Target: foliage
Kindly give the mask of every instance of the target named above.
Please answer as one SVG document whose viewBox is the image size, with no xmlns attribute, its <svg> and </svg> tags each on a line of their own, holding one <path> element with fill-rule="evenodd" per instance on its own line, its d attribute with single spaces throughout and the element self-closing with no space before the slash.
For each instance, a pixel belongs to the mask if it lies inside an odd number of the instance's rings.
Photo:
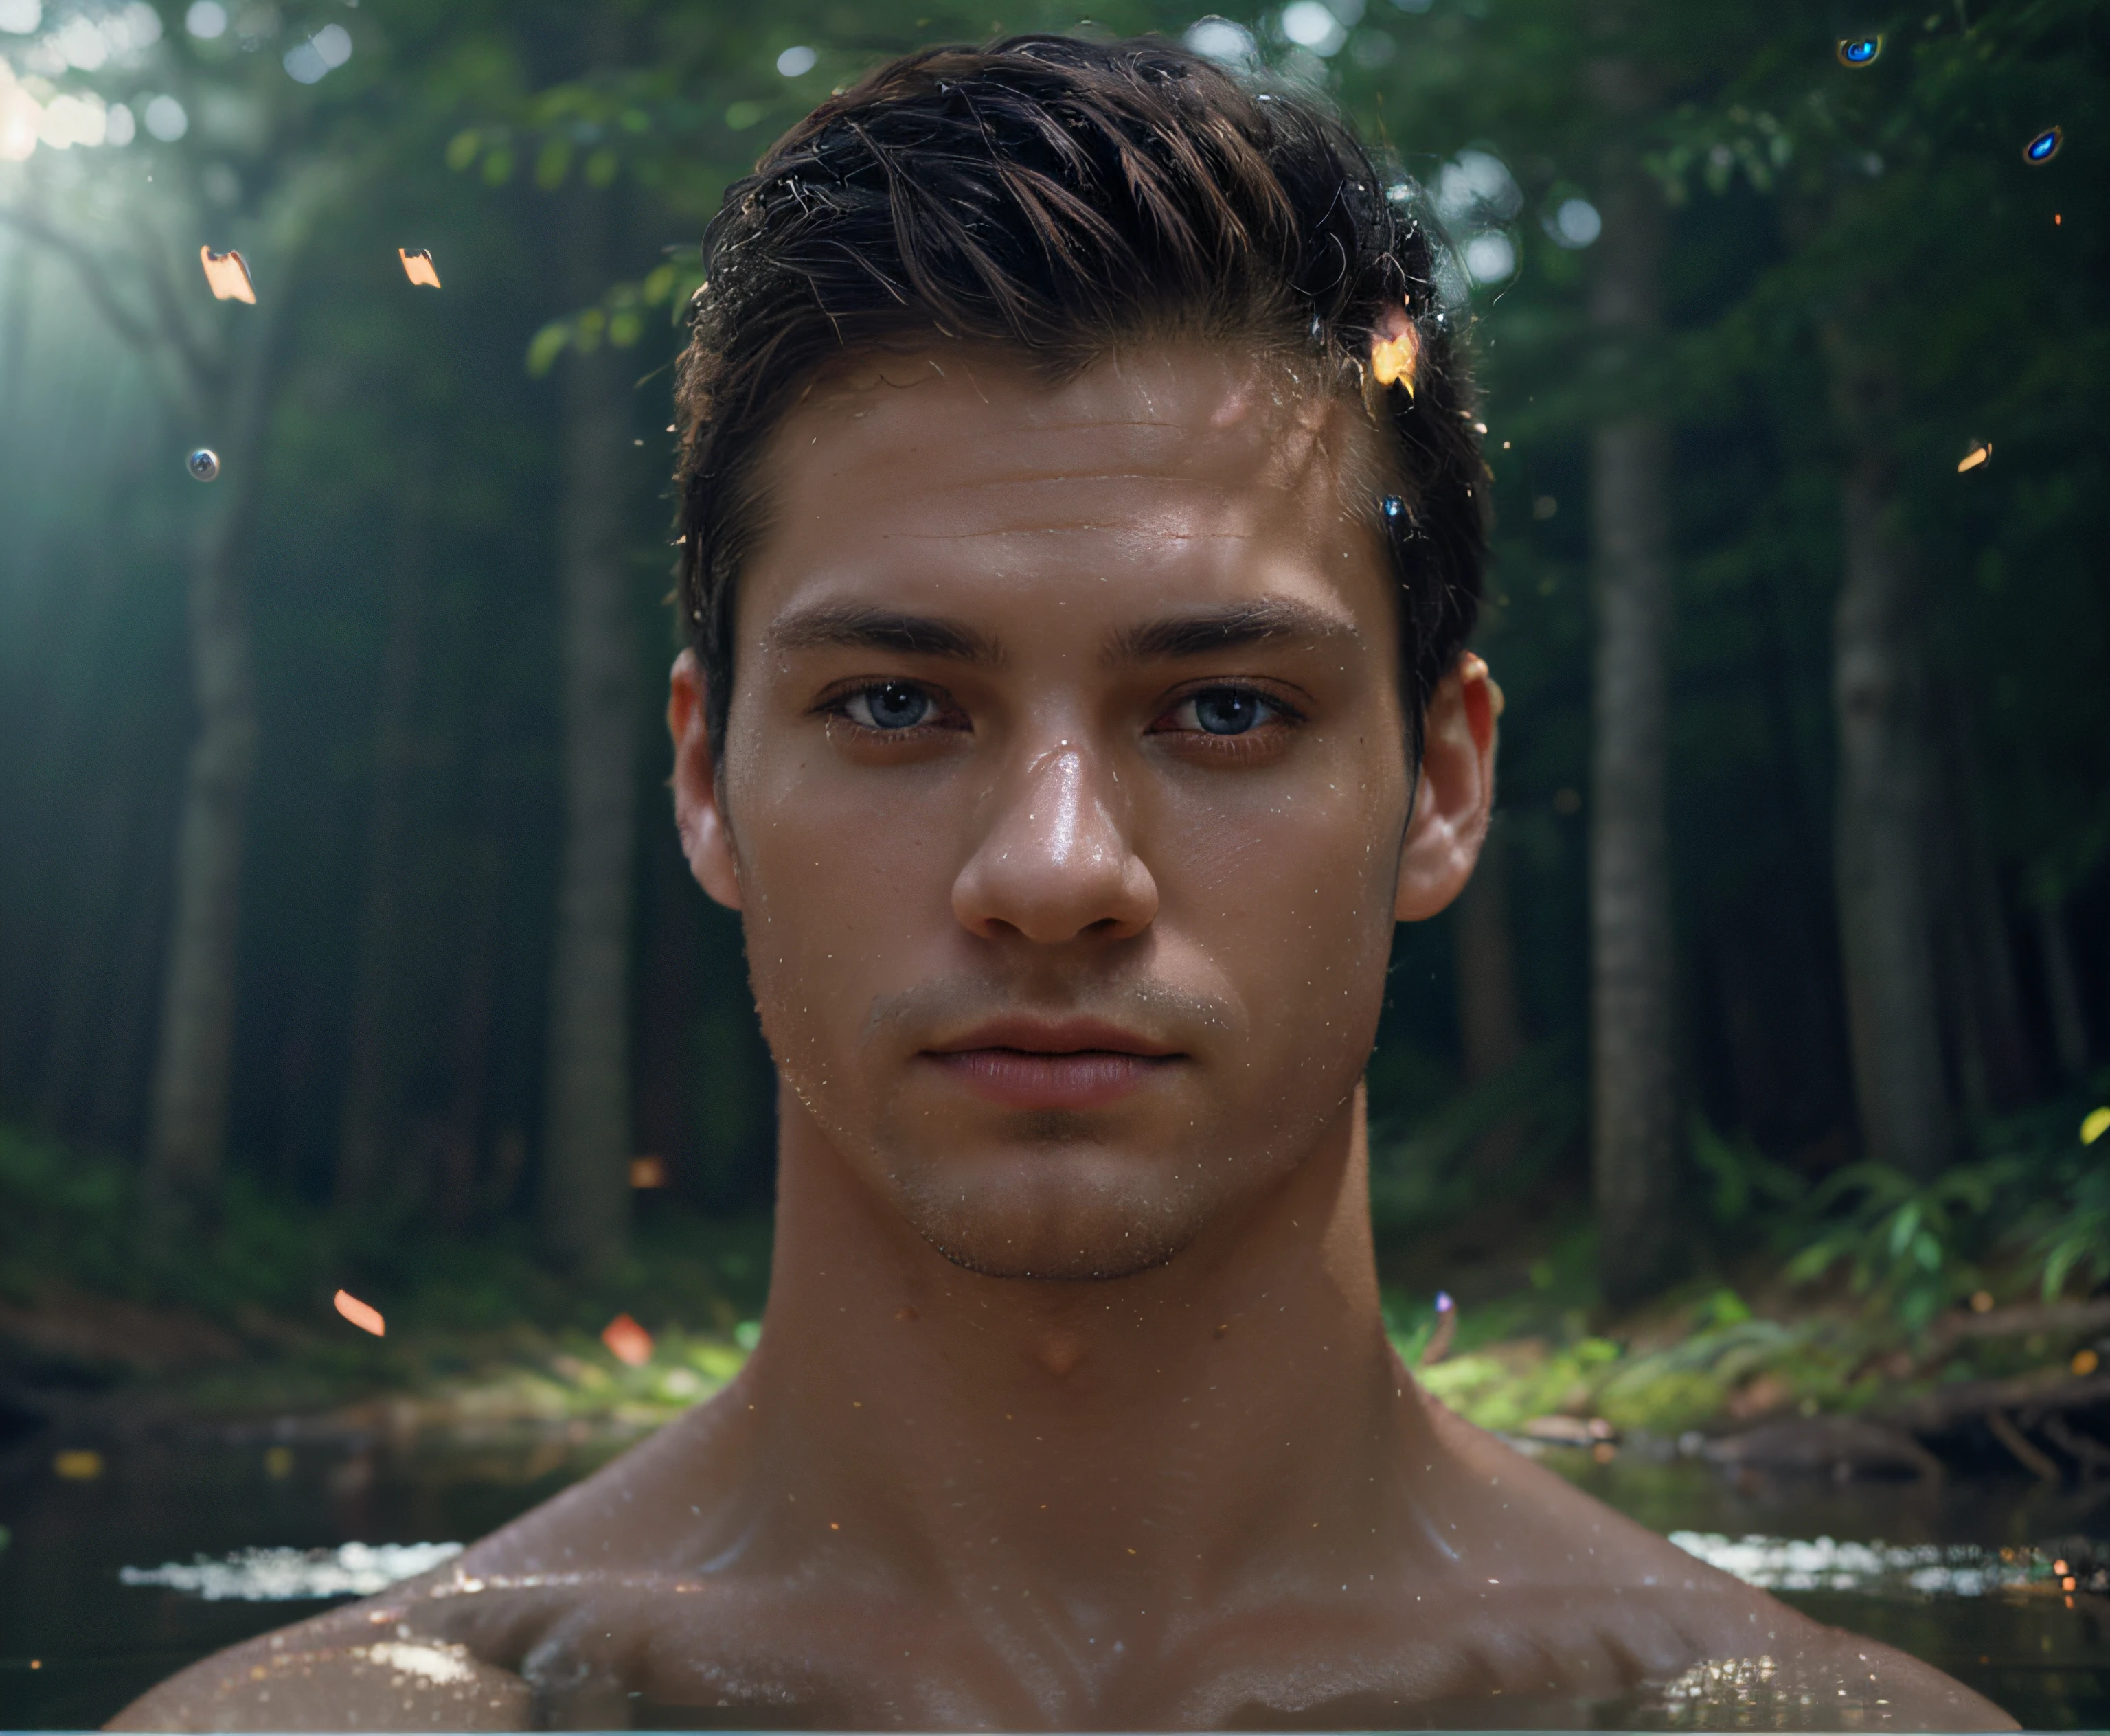
<svg viewBox="0 0 2110 1736">
<path fill-rule="evenodd" d="M 1843 1263 L 1850 1268 L 1853 1287 L 1877 1309 L 1893 1313 L 1912 1329 L 1924 1327 L 1940 1309 L 1979 1287 L 1981 1268 L 1964 1257 L 1967 1226 L 1985 1218 L 2001 1188 L 2017 1179 L 2016 1165 L 1999 1160 L 1957 1167 L 1924 1185 L 1881 1164 L 1866 1162 L 1850 1165 L 1831 1176 L 1812 1196 L 1809 1207 L 1819 1221 L 1813 1238 L 1787 1264 L 1786 1275 L 1791 1282 L 1806 1283 Z M 1836 1208 L 1836 1219 L 1820 1216 Z"/>
<path fill-rule="evenodd" d="M 1791 1206 L 1807 1196 L 1809 1183 L 1795 1171 L 1765 1158 L 1748 1139 L 1732 1140 L 1721 1136 L 1703 1118 L 1696 1116 L 1690 1125 L 1688 1148 L 1695 1167 L 1713 1183 L 1708 1209 L 1717 1227 L 1732 1230 L 1765 1209 Z"/>
<path fill-rule="evenodd" d="M 2110 1169 L 2076 1132 L 2076 1098 L 2069 1097 L 1994 1125 L 1981 1137 L 1986 1154 L 1923 1184 L 1876 1164 L 1856 1164 L 1836 1172 L 1774 1227 L 1778 1242 L 1798 1248 L 1784 1270 L 1791 1282 L 1806 1283 L 1843 1264 L 1872 1309 L 1893 1314 L 1914 1331 L 1926 1326 L 1938 1311 L 1981 1287 L 1997 1264 L 2050 1300 L 2079 1276 L 2087 1286 L 2110 1282 Z"/>
<path fill-rule="evenodd" d="M 726 1330 L 758 1313 L 767 1287 L 769 1233 L 765 1221 L 704 1218 L 676 1204 L 645 1214 L 634 1252 L 618 1270 L 588 1284 L 551 1272 L 536 1259 L 523 1230 L 508 1226 L 463 1237 L 434 1228 L 415 1210 L 355 1216 L 328 1212 L 237 1176 L 216 1229 L 179 1265 L 155 1268 L 137 1259 L 133 1168 L 115 1159 L 75 1152 L 0 1122 L 0 1294 L 25 1304 L 47 1295 L 80 1289 L 143 1303 L 176 1304 L 238 1326 L 267 1315 L 300 1332 L 340 1333 L 330 1299 L 341 1286 L 377 1305 L 393 1327 L 445 1333 L 491 1332 L 523 1327 L 595 1333 L 619 1309 L 656 1325 L 670 1321 Z"/>
<path fill-rule="evenodd" d="M 2027 1179 L 2011 1198 L 2009 1242 L 2023 1246 L 2029 1265 L 2040 1268 L 2039 1289 L 2047 1300 L 2058 1295 L 2078 1277 L 2085 1289 L 2110 1286 L 2110 1164 L 2099 1142 L 2110 1119 L 2102 1107 L 2091 1107 L 2074 1131 L 2076 1098 L 2067 1097 L 2012 1119 L 1993 1131 L 1988 1143 L 2004 1152 Z M 2092 1083 L 2091 1099 L 2110 1091 L 2110 1076 L 2099 1075 Z"/>
<path fill-rule="evenodd" d="M 1506 1179 L 1512 1185 L 1528 1185 L 1573 1144 L 1582 1128 L 1585 1101 L 1578 1067 L 1566 1045 L 1544 1044 L 1507 1069 L 1449 1097 L 1434 1111 L 1415 1120 L 1410 1129 L 1380 1126 L 1371 1138 L 1370 1182 L 1373 1219 L 1379 1232 L 1408 1232 L 1456 1218 L 1483 1199 L 1488 1179 L 1474 1160 L 1492 1133 L 1510 1128 L 1519 1136 L 1506 1159 Z"/>
</svg>

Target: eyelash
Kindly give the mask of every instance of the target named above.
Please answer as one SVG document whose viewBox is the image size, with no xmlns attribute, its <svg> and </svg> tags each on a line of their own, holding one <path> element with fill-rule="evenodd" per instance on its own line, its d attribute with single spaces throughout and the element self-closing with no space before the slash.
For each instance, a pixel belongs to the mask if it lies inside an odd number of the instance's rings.
<svg viewBox="0 0 2110 1736">
<path fill-rule="evenodd" d="M 1307 721 L 1305 712 L 1276 691 L 1253 682 L 1218 680 L 1198 683 L 1175 695 L 1160 712 L 1148 734 L 1174 739 L 1184 757 L 1211 759 L 1225 766 L 1272 760 L 1287 747 L 1289 736 Z M 1218 735 L 1200 728 L 1175 729 L 1162 727 L 1175 713 L 1205 695 L 1220 693 L 1249 696 L 1263 704 L 1271 715 L 1253 728 L 1237 735 Z"/>
<path fill-rule="evenodd" d="M 933 730 L 952 730 L 967 726 L 962 713 L 943 689 L 924 682 L 898 677 L 874 680 L 869 678 L 845 683 L 825 693 L 814 707 L 815 712 L 837 720 L 866 739 L 891 741 L 920 740 Z M 863 723 L 848 714 L 851 701 L 890 687 L 911 689 L 927 697 L 935 710 L 933 717 L 915 725 L 896 730 L 879 729 Z"/>
<path fill-rule="evenodd" d="M 1184 743 L 1219 755 L 1244 757 L 1265 750 L 1284 735 L 1304 725 L 1306 714 L 1278 693 L 1253 682 L 1217 680 L 1201 682 L 1175 695 L 1160 712 L 1146 734 L 1179 735 Z M 813 708 L 817 713 L 837 720 L 867 739 L 903 741 L 922 739 L 931 730 L 972 728 L 944 689 L 925 682 L 897 677 L 884 680 L 861 680 L 845 684 L 824 694 Z M 1166 721 L 1186 705 L 1211 694 L 1231 694 L 1250 697 L 1266 707 L 1271 716 L 1252 730 L 1236 735 L 1221 735 L 1200 729 L 1173 730 L 1164 726 Z M 935 717 L 899 730 L 878 729 L 849 716 L 851 701 L 889 687 L 909 688 L 926 696 L 936 711 Z"/>
</svg>

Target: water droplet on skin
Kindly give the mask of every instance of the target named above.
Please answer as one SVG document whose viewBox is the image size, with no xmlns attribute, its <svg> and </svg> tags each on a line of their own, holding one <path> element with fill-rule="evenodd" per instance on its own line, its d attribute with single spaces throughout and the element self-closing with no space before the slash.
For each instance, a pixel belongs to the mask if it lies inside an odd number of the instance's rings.
<svg viewBox="0 0 2110 1736">
<path fill-rule="evenodd" d="M 1883 39 L 1880 34 L 1865 38 L 1841 39 L 1837 45 L 1836 54 L 1841 65 L 1858 70 L 1872 64 L 1881 54 Z"/>
<path fill-rule="evenodd" d="M 2062 145 L 2063 135 L 2062 127 L 2055 125 L 2048 129 L 2034 138 L 2025 146 L 2023 154 L 2026 162 L 2033 165 L 2040 165 L 2050 160 L 2056 156 Z"/>
<path fill-rule="evenodd" d="M 217 454 L 209 448 L 200 448 L 191 453 L 187 461 L 187 468 L 192 478 L 201 482 L 211 482 L 217 479 L 221 468 Z"/>
</svg>

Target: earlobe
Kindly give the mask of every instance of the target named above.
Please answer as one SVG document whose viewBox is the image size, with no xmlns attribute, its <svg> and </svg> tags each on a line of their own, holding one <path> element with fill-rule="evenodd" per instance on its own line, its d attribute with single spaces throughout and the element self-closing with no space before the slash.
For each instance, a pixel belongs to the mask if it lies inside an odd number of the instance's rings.
<svg viewBox="0 0 2110 1736">
<path fill-rule="evenodd" d="M 672 784 L 677 829 L 685 857 L 697 882 L 713 900 L 733 911 L 743 909 L 735 855 L 726 821 L 707 722 L 708 709 L 704 678 L 692 651 L 683 650 L 671 671 L 667 721 L 674 753 Z"/>
<path fill-rule="evenodd" d="M 1439 913 L 1457 897 L 1469 879 L 1486 835 L 1493 801 L 1495 751 L 1501 697 L 1483 660 L 1466 653 L 1431 695 L 1427 711 L 1424 757 L 1413 819 L 1401 851 L 1394 917 L 1401 921 L 1424 920 Z"/>
</svg>

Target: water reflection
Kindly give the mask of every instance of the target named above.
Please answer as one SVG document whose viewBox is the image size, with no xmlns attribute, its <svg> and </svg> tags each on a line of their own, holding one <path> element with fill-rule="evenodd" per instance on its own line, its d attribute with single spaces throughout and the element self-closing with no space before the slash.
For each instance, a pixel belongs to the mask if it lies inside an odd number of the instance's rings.
<svg viewBox="0 0 2110 1736">
<path fill-rule="evenodd" d="M 636 1436 L 634 1430 L 499 1429 L 482 1436 L 393 1434 L 378 1415 L 362 1427 L 292 1424 L 292 1432 L 117 1453 L 96 1482 L 59 1482 L 47 1457 L 0 1468 L 0 1519 L 15 1531 L 0 1571 L 0 1727 L 92 1725 L 184 1662 L 287 1621 L 286 1601 L 367 1594 L 446 1562 L 461 1540 L 482 1535 L 591 1472 Z M 1601 1464 L 1581 1444 L 1547 1449 L 1545 1462 L 1635 1518 L 1815 1616 L 1926 1657 L 2040 1728 L 2110 1727 L 2110 1557 L 2083 1535 L 2110 1529 L 2101 1491 L 2040 1490 L 2022 1481 L 1927 1485 L 1732 1476 L 1688 1459 L 1653 1464 L 1635 1450 Z M 1763 1689 L 1719 1659 L 1619 1711 L 1629 1727 L 1716 1722 L 1714 1702 Z M 537 1596 L 535 1587 L 461 1582 L 456 1594 Z"/>
</svg>

